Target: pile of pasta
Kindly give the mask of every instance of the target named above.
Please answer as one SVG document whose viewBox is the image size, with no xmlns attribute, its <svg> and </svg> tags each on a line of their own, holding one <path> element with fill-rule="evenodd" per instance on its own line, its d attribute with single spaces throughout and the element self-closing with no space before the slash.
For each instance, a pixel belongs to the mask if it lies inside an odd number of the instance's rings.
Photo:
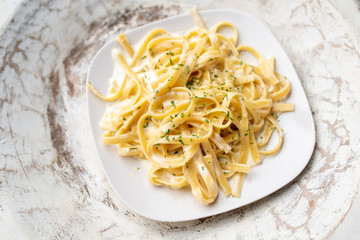
<svg viewBox="0 0 360 240">
<path fill-rule="evenodd" d="M 192 10 L 191 15 L 194 20 L 196 27 L 188 32 L 174 36 L 163 29 L 155 29 L 146 35 L 136 52 L 123 33 L 118 36 L 117 41 L 131 58 L 130 64 L 118 48 L 113 51 L 115 63 L 121 70 L 123 74 L 121 78 L 113 79 L 109 92 L 106 97 L 97 91 L 93 85 L 87 84 L 91 91 L 105 101 L 114 102 L 105 112 L 100 124 L 104 131 L 103 140 L 104 144 L 117 145 L 120 156 L 132 156 L 150 161 L 151 167 L 148 172 L 148 180 L 155 185 L 165 185 L 174 188 L 189 186 L 195 198 L 204 205 L 216 201 L 220 187 L 226 196 L 240 197 L 244 177 L 249 172 L 251 167 L 262 162 L 263 156 L 274 154 L 280 150 L 283 142 L 283 133 L 275 118 L 282 112 L 294 110 L 294 105 L 283 102 L 291 91 L 290 81 L 275 71 L 275 58 L 266 59 L 250 46 L 236 46 L 238 34 L 234 25 L 228 22 L 221 22 L 208 30 L 197 10 Z M 259 64 L 251 65 L 241 59 L 240 54 L 244 51 L 251 53 Z M 275 129 L 277 133 L 277 143 L 267 146 Z M 220 34 L 222 28 L 232 29 L 231 38 Z"/>
</svg>

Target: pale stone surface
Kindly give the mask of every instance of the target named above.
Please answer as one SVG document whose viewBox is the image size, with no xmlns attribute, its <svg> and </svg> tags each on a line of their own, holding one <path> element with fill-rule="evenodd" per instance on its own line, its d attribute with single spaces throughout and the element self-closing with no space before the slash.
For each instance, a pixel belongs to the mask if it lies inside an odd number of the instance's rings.
<svg viewBox="0 0 360 240">
<path fill-rule="evenodd" d="M 225 239 L 324 239 L 331 235 L 347 214 L 356 198 L 360 180 L 360 99 L 360 48 L 359 43 L 360 23 L 359 2 L 355 0 L 342 4 L 332 0 L 308 1 L 304 0 L 286 1 L 220 1 L 200 0 L 194 5 L 194 1 L 158 1 L 154 2 L 128 1 L 115 1 L 55 0 L 50 3 L 46 1 L 25 1 L 24 5 L 14 9 L 14 19 L 2 27 L 0 39 L 0 189 L 0 238 L 19 239 L 67 239 L 71 238 L 92 239 L 132 238 L 139 239 L 163 238 L 178 239 L 218 238 Z M 275 193 L 253 204 L 227 213 L 203 219 L 180 223 L 162 223 L 151 221 L 133 213 L 121 202 L 111 188 L 105 177 L 95 151 L 88 121 L 85 97 L 85 78 L 89 62 L 99 48 L 117 33 L 152 21 L 186 12 L 195 5 L 198 9 L 227 8 L 242 10 L 254 15 L 264 22 L 275 35 L 291 59 L 304 87 L 314 116 L 317 136 L 315 151 L 307 167 L 294 181 Z"/>
</svg>

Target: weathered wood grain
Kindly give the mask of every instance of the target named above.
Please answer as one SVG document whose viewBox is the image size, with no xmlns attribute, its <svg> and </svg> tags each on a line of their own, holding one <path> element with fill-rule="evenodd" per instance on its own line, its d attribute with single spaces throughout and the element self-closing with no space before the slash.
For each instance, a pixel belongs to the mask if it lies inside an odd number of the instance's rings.
<svg viewBox="0 0 360 240">
<path fill-rule="evenodd" d="M 322 239 L 331 234 L 345 216 L 359 187 L 360 177 L 360 98 L 360 49 L 357 29 L 341 13 L 331 1 L 260 1 L 199 1 L 195 4 L 199 9 L 218 8 L 230 8 L 246 11 L 262 20 L 271 30 L 280 42 L 292 61 L 305 89 L 315 120 L 317 139 L 316 148 L 308 166 L 294 181 L 275 193 L 249 206 L 213 217 L 181 223 L 161 223 L 148 220 L 133 213 L 122 204 L 111 188 L 105 177 L 95 151 L 88 121 L 85 97 L 85 79 L 89 62 L 100 47 L 117 33 L 156 20 L 186 12 L 195 5 L 193 1 L 172 2 L 160 0 L 155 3 L 144 4 L 139 1 L 115 1 L 55 0 L 51 1 L 28 1 L 18 9 L 13 19 L 6 27 L 0 37 L 0 229 L 0 238 L 19 239 L 98 239 L 129 238 L 142 239 L 159 238 L 182 239 L 214 238 L 249 239 Z"/>
</svg>

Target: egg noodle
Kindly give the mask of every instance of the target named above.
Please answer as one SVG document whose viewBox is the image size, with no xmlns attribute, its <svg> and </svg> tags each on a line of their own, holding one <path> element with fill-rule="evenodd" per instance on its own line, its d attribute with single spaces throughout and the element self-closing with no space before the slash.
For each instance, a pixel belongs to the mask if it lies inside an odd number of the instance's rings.
<svg viewBox="0 0 360 240">
<path fill-rule="evenodd" d="M 220 186 L 226 196 L 240 197 L 244 176 L 250 171 L 250 167 L 262 163 L 262 156 L 274 154 L 280 150 L 283 140 L 283 133 L 276 119 L 280 112 L 294 111 L 294 105 L 282 102 L 287 96 L 291 89 L 289 80 L 275 71 L 275 58 L 266 59 L 250 46 L 236 46 L 238 35 L 236 27 L 228 22 L 221 22 L 208 30 L 198 12 L 194 8 L 190 12 L 197 27 L 184 34 L 172 35 L 163 29 L 154 29 L 144 39 L 135 52 L 124 34 L 120 34 L 116 41 L 127 53 L 132 60 L 129 64 L 119 49 L 112 50 L 115 61 L 115 67 L 120 67 L 123 73 L 122 77 L 113 77 L 108 95 L 104 96 L 89 82 L 88 87 L 96 95 L 106 101 L 115 102 L 107 108 L 100 125 L 104 131 L 103 144 L 118 145 L 118 151 L 121 156 L 133 156 L 150 161 L 151 167 L 148 173 L 148 180 L 155 185 L 165 185 L 174 188 L 181 188 L 189 185 L 195 198 L 203 204 L 210 204 L 217 198 Z M 253 66 L 240 57 L 241 52 L 249 52 L 259 63 Z M 232 29 L 231 38 L 220 34 L 220 29 Z M 268 144 L 276 128 L 276 144 Z"/>
</svg>

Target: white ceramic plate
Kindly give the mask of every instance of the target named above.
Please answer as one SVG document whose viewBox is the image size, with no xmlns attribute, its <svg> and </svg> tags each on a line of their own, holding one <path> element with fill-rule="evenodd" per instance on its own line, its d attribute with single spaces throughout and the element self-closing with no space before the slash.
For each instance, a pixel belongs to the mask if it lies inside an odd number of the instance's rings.
<svg viewBox="0 0 360 240">
<path fill-rule="evenodd" d="M 91 93 L 87 92 L 90 122 L 97 151 L 107 177 L 112 186 L 124 203 L 135 212 L 145 217 L 156 220 L 173 222 L 197 219 L 225 212 L 249 204 L 274 192 L 293 180 L 306 166 L 313 152 L 315 141 L 315 133 L 312 115 L 304 91 L 297 75 L 287 55 L 270 31 L 258 20 L 252 16 L 239 11 L 227 10 L 212 10 L 200 12 L 209 27 L 221 21 L 228 21 L 234 24 L 239 32 L 239 44 L 251 45 L 266 57 L 275 56 L 277 71 L 291 80 L 292 92 L 288 101 L 295 104 L 296 112 L 286 113 L 280 116 L 280 125 L 284 131 L 284 143 L 280 152 L 275 156 L 266 158 L 262 164 L 253 168 L 244 181 L 241 198 L 226 198 L 222 192 L 214 203 L 208 206 L 201 205 L 193 196 L 190 189 L 173 190 L 167 187 L 155 187 L 147 181 L 147 167 L 144 162 L 132 158 L 119 156 L 116 147 L 102 145 L 102 131 L 99 126 L 99 122 L 103 116 L 106 104 Z M 112 74 L 112 66 L 111 49 L 118 47 L 114 40 L 105 45 L 97 54 L 92 61 L 88 74 L 88 79 L 99 91 L 106 92 L 108 85 L 108 80 Z M 161 27 L 171 32 L 187 31 L 195 26 L 190 16 L 186 14 L 152 23 L 127 32 L 126 35 L 132 44 L 136 44 L 151 30 L 157 27 Z"/>
</svg>

